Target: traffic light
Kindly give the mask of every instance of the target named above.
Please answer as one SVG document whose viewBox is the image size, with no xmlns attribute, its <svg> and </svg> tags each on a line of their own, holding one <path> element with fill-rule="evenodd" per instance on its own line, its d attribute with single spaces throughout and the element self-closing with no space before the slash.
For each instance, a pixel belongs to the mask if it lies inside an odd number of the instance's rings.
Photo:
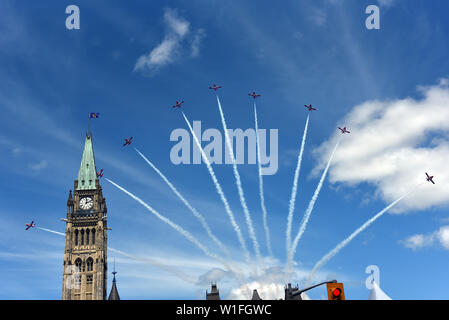
<svg viewBox="0 0 449 320">
<path fill-rule="evenodd" d="M 327 283 L 328 300 L 345 300 L 345 296 L 344 292 L 343 283 Z"/>
</svg>

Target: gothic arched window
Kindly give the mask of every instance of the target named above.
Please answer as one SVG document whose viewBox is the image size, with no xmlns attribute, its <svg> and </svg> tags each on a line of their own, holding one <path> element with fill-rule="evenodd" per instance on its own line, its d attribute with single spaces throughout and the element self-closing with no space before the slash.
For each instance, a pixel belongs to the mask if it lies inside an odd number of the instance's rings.
<svg viewBox="0 0 449 320">
<path fill-rule="evenodd" d="M 84 229 L 82 229 L 81 232 L 81 245 L 84 245 Z"/>
<path fill-rule="evenodd" d="M 86 245 L 89 245 L 89 238 L 90 230 L 88 229 L 86 229 Z"/>
<path fill-rule="evenodd" d="M 92 229 L 92 243 L 94 246 L 95 242 L 95 236 L 96 232 L 95 229 Z"/>
<path fill-rule="evenodd" d="M 93 260 L 90 256 L 86 261 L 87 269 L 87 271 L 93 271 Z"/>
<path fill-rule="evenodd" d="M 79 258 L 78 257 L 75 261 L 75 272 L 81 272 L 82 260 Z"/>
<path fill-rule="evenodd" d="M 75 231 L 75 246 L 79 245 L 78 244 L 78 236 L 79 232 L 77 228 Z"/>
</svg>

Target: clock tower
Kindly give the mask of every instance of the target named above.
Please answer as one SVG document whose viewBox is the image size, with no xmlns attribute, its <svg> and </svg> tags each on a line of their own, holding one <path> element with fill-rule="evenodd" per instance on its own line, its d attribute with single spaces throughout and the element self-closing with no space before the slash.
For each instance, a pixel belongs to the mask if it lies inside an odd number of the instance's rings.
<svg viewBox="0 0 449 320">
<path fill-rule="evenodd" d="M 106 300 L 107 272 L 107 211 L 106 204 L 99 181 L 96 168 L 92 142 L 92 135 L 89 131 L 86 135 L 83 154 L 77 180 L 74 181 L 74 190 L 70 190 L 67 205 L 67 217 L 63 219 L 66 223 L 64 259 L 63 264 L 63 279 L 62 300 Z"/>
</svg>

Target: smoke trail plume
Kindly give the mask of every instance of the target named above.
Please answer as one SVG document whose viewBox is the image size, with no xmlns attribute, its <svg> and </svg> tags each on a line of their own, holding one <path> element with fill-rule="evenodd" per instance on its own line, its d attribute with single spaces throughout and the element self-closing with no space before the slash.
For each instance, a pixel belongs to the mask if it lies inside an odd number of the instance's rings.
<svg viewBox="0 0 449 320">
<path fill-rule="evenodd" d="M 55 231 L 53 230 L 40 227 L 35 226 L 37 227 L 36 228 L 44 231 L 56 234 L 63 236 L 65 236 L 65 234 L 60 232 Z"/>
<path fill-rule="evenodd" d="M 341 141 L 341 137 L 340 137 L 334 148 L 319 182 L 310 202 L 306 210 L 302 223 L 296 236 L 290 249 L 287 262 L 286 273 L 290 272 L 291 265 L 292 265 L 297 246 L 300 239 L 305 230 L 315 203 L 318 197 L 319 193 L 321 189 L 329 168 L 334 155 Z"/>
<path fill-rule="evenodd" d="M 263 263 L 262 258 L 260 252 L 259 244 L 257 240 L 249 210 L 247 206 L 241 181 L 237 166 L 229 136 L 225 119 L 222 109 L 220 101 L 217 94 L 217 100 L 220 114 L 224 132 L 225 132 L 225 138 L 231 159 L 232 159 L 233 169 L 241 205 L 243 209 L 250 237 L 252 240 L 257 259 L 259 260 L 259 263 Z"/>
<path fill-rule="evenodd" d="M 335 248 L 330 251 L 324 256 L 316 263 L 308 277 L 306 282 L 309 283 L 318 269 L 320 268 L 336 255 L 341 250 L 354 238 L 368 227 L 375 221 L 404 198 L 417 190 L 418 186 L 422 185 L 422 183 L 411 190 L 390 204 L 366 222 L 348 237 L 338 244 Z"/>
<path fill-rule="evenodd" d="M 131 255 L 119 250 L 109 247 L 108 246 L 108 250 L 115 252 L 119 254 L 137 261 L 147 263 L 160 268 L 167 272 L 171 273 L 175 275 L 189 283 L 196 284 L 196 282 L 194 278 L 188 275 L 181 270 L 174 267 L 163 264 L 155 260 L 146 258 L 142 258 Z M 41 230 L 62 236 L 65 236 L 65 234 L 60 232 L 55 231 L 47 228 L 35 227 Z"/>
<path fill-rule="evenodd" d="M 183 111 L 182 114 L 187 124 L 196 144 L 198 148 L 201 152 L 202 157 L 207 167 L 211 177 L 215 185 L 217 191 L 224 205 L 226 212 L 228 215 L 231 223 L 236 233 L 242 249 L 244 253 L 247 264 L 251 264 L 251 259 L 240 229 L 236 221 L 233 213 L 225 196 L 220 184 L 219 184 L 209 160 L 202 147 L 189 121 Z"/>
<path fill-rule="evenodd" d="M 146 203 L 136 196 L 123 188 L 117 184 L 107 178 L 104 178 L 109 182 L 117 188 L 122 191 L 135 200 L 145 207 L 149 211 L 162 221 L 166 223 L 181 234 L 188 240 L 194 244 L 208 256 L 218 261 L 224 265 L 228 270 L 233 272 L 232 268 L 228 264 L 228 263 L 216 255 L 212 253 L 198 240 L 189 232 L 173 222 L 169 219 L 162 215 Z"/>
<path fill-rule="evenodd" d="M 287 222 L 286 239 L 286 243 L 287 255 L 289 254 L 291 243 L 291 234 L 293 215 L 295 207 L 296 198 L 297 192 L 298 181 L 302 160 L 304 149 L 308 128 L 310 113 L 307 118 L 302 139 L 300 150 L 298 157 L 297 164 L 294 176 L 289 207 Z"/>
<path fill-rule="evenodd" d="M 258 125 L 257 111 L 256 107 L 256 103 L 254 101 L 255 130 L 256 134 L 257 159 L 258 164 L 259 184 L 259 189 L 260 199 L 263 216 L 263 225 L 265 230 L 266 238 L 266 243 L 268 252 L 270 256 L 274 256 L 273 255 L 270 238 L 270 233 L 267 220 L 267 212 L 265 204 L 263 183 L 262 170 L 260 158 L 260 148 L 259 144 Z"/>
<path fill-rule="evenodd" d="M 150 264 L 163 270 L 167 272 L 177 276 L 181 279 L 187 282 L 192 284 L 196 284 L 196 280 L 191 276 L 187 274 L 181 270 L 175 267 L 163 264 L 153 259 L 138 257 L 131 255 L 120 250 L 115 249 L 108 246 L 108 250 L 114 252 L 131 259 L 137 261 Z"/>
<path fill-rule="evenodd" d="M 193 207 L 191 205 L 180 193 L 176 188 L 161 171 L 136 148 L 134 148 L 139 155 L 147 162 L 147 164 L 151 166 L 166 183 L 171 189 L 185 205 L 200 222 L 203 227 L 206 231 L 209 236 L 217 245 L 227 256 L 228 260 L 231 261 L 231 256 L 229 251 L 220 240 L 218 240 L 207 223 L 204 217 Z"/>
</svg>

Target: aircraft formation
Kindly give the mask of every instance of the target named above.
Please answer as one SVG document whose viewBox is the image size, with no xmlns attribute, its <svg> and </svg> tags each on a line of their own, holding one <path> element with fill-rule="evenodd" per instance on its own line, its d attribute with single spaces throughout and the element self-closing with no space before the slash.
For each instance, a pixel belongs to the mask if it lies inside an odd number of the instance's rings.
<svg viewBox="0 0 449 320">
<path fill-rule="evenodd" d="M 31 223 L 25 225 L 25 230 L 29 230 L 31 228 L 35 228 L 44 230 L 49 231 L 41 227 L 37 227 L 33 220 Z M 131 145 L 133 141 L 133 136 L 124 139 L 123 147 Z M 435 184 L 434 180 L 434 176 L 432 176 L 425 172 L 426 177 L 426 181 Z M 209 87 L 210 90 L 214 90 L 216 92 L 223 87 L 214 83 L 213 85 Z M 303 106 L 310 112 L 319 110 L 310 104 Z M 184 100 L 180 101 L 176 101 L 175 105 L 171 106 L 174 108 L 179 108 L 183 107 Z M 262 96 L 254 91 L 247 94 L 254 99 Z M 345 125 L 343 128 L 337 127 L 341 132 L 343 134 L 350 133 Z M 97 178 L 103 178 L 103 169 L 99 170 L 101 171 L 96 171 Z M 60 219 L 66 222 L 68 221 L 65 219 Z M 308 118 L 307 120 L 306 126 L 307 128 Z M 256 121 L 256 129 L 257 127 L 257 119 Z M 110 182 L 114 184 L 114 183 L 105 178 Z M 400 200 L 400 199 L 393 203 L 393 204 Z M 331 160 L 329 160 L 328 167 L 330 162 Z M 294 250 L 292 256 L 294 256 Z M 186 119 L 187 123 L 189 121 Z M 338 144 L 337 145 L 334 150 L 334 152 Z M 140 153 L 137 149 L 136 151 Z M 327 258 L 327 255 L 324 257 Z M 358 230 L 355 232 L 359 232 Z M 331 158 L 332 159 L 332 155 Z"/>
<path fill-rule="evenodd" d="M 215 93 L 219 89 L 223 87 L 214 83 L 208 88 L 210 89 L 215 91 Z M 174 108 L 180 108 L 183 106 L 184 100 L 180 101 L 176 101 L 175 105 L 171 106 Z M 350 132 L 345 125 L 343 128 L 339 127 L 338 128 L 341 132 L 341 134 L 349 134 Z M 436 184 L 433 180 L 434 176 L 430 176 L 426 171 L 426 181 L 431 182 L 432 184 Z M 319 109 L 313 107 L 312 104 L 308 104 L 310 105 L 304 105 L 305 109 L 306 107 L 308 111 L 315 111 Z M 252 97 L 255 99 L 262 96 L 254 91 L 250 93 L 247 94 Z M 123 146 L 131 145 L 133 137 L 129 137 L 131 138 L 125 139 L 125 144 L 124 142 Z M 97 177 L 103 177 L 103 169 L 101 169 L 101 171 L 97 173 Z"/>
</svg>

